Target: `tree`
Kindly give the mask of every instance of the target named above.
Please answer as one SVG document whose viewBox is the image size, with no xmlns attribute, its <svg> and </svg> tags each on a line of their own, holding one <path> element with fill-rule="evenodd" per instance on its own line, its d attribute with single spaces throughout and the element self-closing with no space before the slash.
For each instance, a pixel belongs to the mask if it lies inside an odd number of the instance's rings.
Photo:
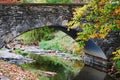
<svg viewBox="0 0 120 80">
<path fill-rule="evenodd" d="M 85 42 L 92 38 L 102 38 L 104 39 L 108 34 L 108 33 L 120 31 L 120 2 L 117 0 L 93 0 L 91 1 L 86 5 L 82 7 L 73 9 L 76 11 L 73 13 L 73 17 L 71 21 L 69 21 L 68 25 L 69 29 L 74 28 L 81 28 L 83 31 L 79 33 L 78 34 L 78 38 L 77 36 L 76 40 L 79 41 L 80 47 L 80 49 L 83 49 L 85 45 Z M 117 47 L 119 48 L 115 50 L 117 51 L 112 53 L 115 55 L 114 56 L 113 61 L 115 64 L 116 68 L 120 74 L 120 45 L 118 42 L 119 45 Z"/>
<path fill-rule="evenodd" d="M 94 0 L 92 1 L 88 4 L 82 7 L 73 9 L 76 11 L 73 13 L 73 17 L 72 19 L 68 24 L 69 28 L 75 28 L 77 27 L 82 28 L 83 32 L 78 33 L 78 36 L 76 40 L 80 40 L 80 47 L 83 48 L 85 44 L 84 43 L 88 40 L 92 38 L 105 38 L 108 33 L 113 30 L 116 31 L 120 30 L 120 2 L 115 0 Z"/>
</svg>

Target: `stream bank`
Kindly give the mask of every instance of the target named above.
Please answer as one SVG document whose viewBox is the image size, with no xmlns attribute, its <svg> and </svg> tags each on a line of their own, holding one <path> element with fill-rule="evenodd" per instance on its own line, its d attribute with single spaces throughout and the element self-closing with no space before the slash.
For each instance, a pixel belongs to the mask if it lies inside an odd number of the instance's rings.
<svg viewBox="0 0 120 80">
<path fill-rule="evenodd" d="M 6 49 L 2 49 L 0 52 L 2 53 L 0 57 L 0 59 L 6 61 L 10 63 L 15 64 L 23 68 L 31 71 L 36 73 L 40 80 L 48 80 L 46 79 L 51 80 L 71 80 L 78 72 L 83 64 L 80 62 L 82 62 L 80 57 L 71 55 L 71 54 L 66 53 L 58 51 L 52 50 L 46 50 L 40 49 L 36 47 L 30 47 L 29 45 L 29 47 L 18 49 L 17 48 L 12 51 Z"/>
</svg>

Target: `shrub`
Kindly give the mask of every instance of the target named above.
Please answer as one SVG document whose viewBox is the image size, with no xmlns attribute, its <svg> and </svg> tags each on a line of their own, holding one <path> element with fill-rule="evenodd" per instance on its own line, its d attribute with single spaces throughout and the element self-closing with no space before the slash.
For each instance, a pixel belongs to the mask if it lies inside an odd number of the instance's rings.
<svg viewBox="0 0 120 80">
<path fill-rule="evenodd" d="M 54 38 L 53 32 L 54 32 L 56 31 L 52 28 L 46 27 L 43 28 L 35 29 L 27 32 L 21 35 L 20 34 L 20 39 L 23 40 L 24 43 L 29 43 L 33 42 L 40 41 L 43 39 L 44 40 L 49 40 Z"/>
</svg>

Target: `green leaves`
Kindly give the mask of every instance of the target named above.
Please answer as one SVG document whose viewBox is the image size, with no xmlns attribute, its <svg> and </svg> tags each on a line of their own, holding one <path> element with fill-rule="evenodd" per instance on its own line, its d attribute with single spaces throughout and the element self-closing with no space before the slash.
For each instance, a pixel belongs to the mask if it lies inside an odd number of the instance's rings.
<svg viewBox="0 0 120 80">
<path fill-rule="evenodd" d="M 119 70 L 120 68 L 120 61 L 117 61 L 116 64 L 116 66 Z"/>
<path fill-rule="evenodd" d="M 20 39 L 24 41 L 22 42 L 29 44 L 40 41 L 43 39 L 44 40 L 50 40 L 54 38 L 54 35 L 52 33 L 56 31 L 52 28 L 46 27 L 38 29 L 36 29 L 32 30 L 21 35 L 20 34 Z"/>
<path fill-rule="evenodd" d="M 15 53 L 20 54 L 24 56 L 28 56 L 30 53 L 26 51 L 23 51 L 19 49 L 15 49 L 15 51 L 14 49 Z"/>
<path fill-rule="evenodd" d="M 84 6 L 79 8 L 76 8 L 74 14 L 73 12 L 73 17 L 71 21 L 68 24 L 69 28 L 74 28 L 79 27 L 84 30 L 82 31 L 84 32 L 79 33 L 77 38 L 76 40 L 80 41 L 79 43 L 82 47 L 83 49 L 84 42 L 92 38 L 105 38 L 108 33 L 112 30 L 120 30 L 120 19 L 119 21 L 120 15 L 120 3 L 115 0 L 93 0 L 92 2 L 87 5 Z M 84 22 L 82 22 L 82 19 L 84 19 Z"/>
<path fill-rule="evenodd" d="M 120 49 L 119 49 L 112 53 L 114 56 L 113 60 L 115 64 L 115 66 L 118 71 L 119 74 L 120 72 Z"/>
</svg>

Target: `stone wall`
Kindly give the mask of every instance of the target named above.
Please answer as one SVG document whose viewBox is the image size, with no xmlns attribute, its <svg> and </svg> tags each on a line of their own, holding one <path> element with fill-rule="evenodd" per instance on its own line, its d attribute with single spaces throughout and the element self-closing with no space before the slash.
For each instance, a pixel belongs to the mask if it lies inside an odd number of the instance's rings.
<svg viewBox="0 0 120 80">
<path fill-rule="evenodd" d="M 96 42 L 106 55 L 108 58 L 109 60 L 112 56 L 113 58 L 112 52 L 115 51 L 117 50 L 115 49 L 120 49 L 120 31 L 112 31 L 105 37 L 107 38 L 101 39 L 95 39 Z"/>
<path fill-rule="evenodd" d="M 17 5 L 9 4 L 1 4 L 0 7 L 0 48 L 5 44 L 9 42 L 14 38 L 19 35 L 29 30 L 31 30 L 37 28 L 48 26 L 55 26 L 57 27 L 58 25 L 58 30 L 60 26 L 66 26 L 66 23 L 71 19 L 73 10 L 71 10 L 75 7 L 78 7 L 83 6 L 82 4 L 78 5 L 63 5 L 59 4 L 53 5 L 48 4 L 50 5 L 41 4 L 43 5 L 35 4 L 37 5 L 33 4 L 15 4 Z"/>
</svg>

